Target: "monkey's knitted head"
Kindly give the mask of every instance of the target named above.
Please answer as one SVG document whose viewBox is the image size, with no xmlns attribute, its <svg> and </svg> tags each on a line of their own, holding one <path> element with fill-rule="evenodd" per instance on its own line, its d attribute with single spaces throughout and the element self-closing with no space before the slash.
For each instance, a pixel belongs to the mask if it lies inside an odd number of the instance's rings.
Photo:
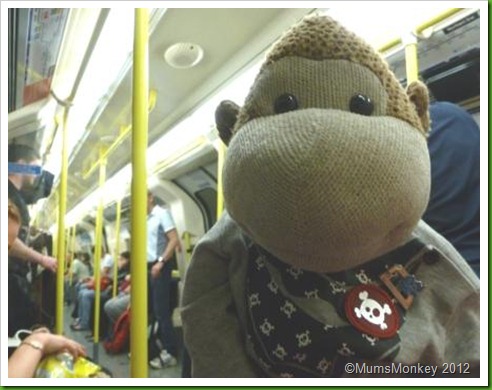
<svg viewBox="0 0 492 390">
<path fill-rule="evenodd" d="M 255 242 L 280 259 L 296 267 L 317 272 L 335 272 L 354 267 L 396 248 L 406 241 L 426 208 L 430 187 L 430 165 L 426 142 L 426 133 L 429 125 L 427 88 L 419 82 L 410 84 L 405 92 L 382 58 L 371 46 L 328 16 L 307 17 L 287 32 L 272 48 L 256 79 L 242 109 L 231 102 L 222 102 L 216 113 L 217 126 L 222 139 L 229 145 L 223 173 L 226 207 L 231 216 Z"/>
</svg>

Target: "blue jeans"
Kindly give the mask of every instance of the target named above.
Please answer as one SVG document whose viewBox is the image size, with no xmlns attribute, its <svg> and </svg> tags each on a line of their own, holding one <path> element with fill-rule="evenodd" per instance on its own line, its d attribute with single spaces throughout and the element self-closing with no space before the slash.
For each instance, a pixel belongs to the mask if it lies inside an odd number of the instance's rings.
<svg viewBox="0 0 492 390">
<path fill-rule="evenodd" d="M 168 262 L 164 266 L 157 278 L 152 278 L 149 267 L 148 277 L 150 289 L 149 298 L 152 304 L 152 309 L 154 316 L 158 323 L 159 327 L 159 338 L 164 348 L 167 352 L 175 357 L 177 356 L 177 342 L 170 309 L 170 298 L 171 278 L 172 264 Z"/>
<path fill-rule="evenodd" d="M 75 283 L 72 285 L 70 285 L 70 281 L 68 280 L 64 280 L 64 302 L 70 305 L 72 301 L 72 294 L 74 286 L 75 288 Z"/>
<path fill-rule="evenodd" d="M 93 304 L 95 297 L 95 291 L 88 289 L 81 289 L 78 296 L 79 304 L 79 310 L 78 312 L 80 320 L 80 325 L 82 329 L 86 330 L 90 330 L 90 325 L 91 309 L 93 308 Z"/>
</svg>

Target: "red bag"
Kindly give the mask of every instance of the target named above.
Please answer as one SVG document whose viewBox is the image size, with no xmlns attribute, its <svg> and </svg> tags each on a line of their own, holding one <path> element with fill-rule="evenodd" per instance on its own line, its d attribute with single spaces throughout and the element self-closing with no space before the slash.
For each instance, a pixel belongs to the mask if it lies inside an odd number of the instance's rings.
<svg viewBox="0 0 492 390">
<path fill-rule="evenodd" d="M 114 354 L 122 352 L 127 349 L 129 344 L 130 322 L 130 309 L 126 309 L 120 316 L 116 322 L 113 329 L 113 334 L 111 340 L 105 341 L 103 345 L 106 351 L 106 352 Z"/>
<path fill-rule="evenodd" d="M 106 290 L 109 285 L 111 285 L 112 281 L 109 277 L 105 276 L 102 276 L 100 280 L 100 291 L 102 291 Z M 93 279 L 86 284 L 88 289 L 90 289 L 94 290 L 95 288 L 95 280 Z"/>
</svg>

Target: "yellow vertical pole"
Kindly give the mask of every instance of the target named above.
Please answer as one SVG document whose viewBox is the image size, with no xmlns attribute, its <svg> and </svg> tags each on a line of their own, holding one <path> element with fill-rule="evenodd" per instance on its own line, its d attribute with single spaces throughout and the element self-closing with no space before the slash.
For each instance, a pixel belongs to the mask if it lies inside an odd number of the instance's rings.
<svg viewBox="0 0 492 390">
<path fill-rule="evenodd" d="M 131 377 L 148 377 L 148 358 L 147 331 L 148 322 L 147 313 L 147 231 L 146 225 L 147 213 L 147 179 L 146 154 L 148 139 L 148 78 L 148 9 L 135 9 L 135 17 L 133 79 L 133 102 L 132 111 L 133 115 L 132 138 L 132 187 L 131 208 L 132 212 L 131 219 L 131 251 L 132 255 L 131 268 L 132 291 L 131 298 L 131 326 L 130 337 L 131 359 Z"/>
<path fill-rule="evenodd" d="M 417 36 L 410 32 L 405 36 L 402 40 L 405 46 L 405 57 L 406 67 L 407 85 L 414 81 L 418 81 L 418 65 L 417 42 Z"/>
<path fill-rule="evenodd" d="M 61 170 L 59 190 L 59 199 L 58 222 L 57 230 L 58 234 L 57 241 L 57 255 L 58 265 L 56 279 L 56 294 L 55 327 L 55 331 L 58 335 L 63 333 L 63 316 L 64 294 L 64 273 L 65 259 L 63 258 L 65 255 L 65 219 L 66 209 L 67 189 L 68 167 L 67 137 L 68 139 L 67 122 L 69 108 L 65 107 L 63 115 Z"/>
<path fill-rule="evenodd" d="M 104 152 L 101 148 L 101 154 L 99 170 L 99 203 L 96 217 L 95 238 L 94 278 L 95 293 L 94 310 L 94 360 L 98 361 L 99 324 L 100 310 L 100 287 L 101 273 L 100 266 L 101 262 L 102 238 L 103 216 L 103 208 L 104 204 L 103 199 L 104 194 L 103 189 L 106 178 L 106 158 L 102 156 Z"/>
<path fill-rule="evenodd" d="M 113 297 L 117 296 L 117 275 L 118 271 L 117 264 L 117 259 L 119 258 L 120 250 L 120 239 L 121 209 L 121 199 L 116 202 L 116 233 L 115 231 L 116 236 L 116 240 L 114 254 L 113 259 L 114 257 L 113 278 Z"/>
<path fill-rule="evenodd" d="M 416 42 L 405 46 L 406 68 L 407 81 L 407 85 L 414 81 L 418 81 L 418 65 L 417 46 Z"/>
<path fill-rule="evenodd" d="M 64 234 L 65 238 L 65 252 L 63 258 L 64 264 L 64 268 L 63 283 L 65 286 L 65 279 L 67 271 L 69 268 L 70 263 L 69 262 L 69 256 L 68 256 L 70 249 L 71 232 L 71 228 L 70 227 L 66 229 Z M 65 295 L 65 288 L 63 288 L 64 292 Z"/>
<path fill-rule="evenodd" d="M 224 208 L 224 204 L 222 175 L 223 167 L 225 159 L 226 151 L 226 145 L 221 141 L 218 146 L 218 165 L 217 170 L 218 168 L 217 177 L 217 219 L 219 219 L 222 214 Z"/>
</svg>

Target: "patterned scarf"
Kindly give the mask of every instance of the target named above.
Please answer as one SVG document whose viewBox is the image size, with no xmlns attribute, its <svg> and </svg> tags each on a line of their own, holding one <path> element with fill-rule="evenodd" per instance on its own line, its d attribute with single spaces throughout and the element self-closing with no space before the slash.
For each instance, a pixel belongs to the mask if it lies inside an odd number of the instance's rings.
<svg viewBox="0 0 492 390">
<path fill-rule="evenodd" d="M 314 273 L 289 266 L 253 243 L 250 247 L 250 262 L 247 280 L 248 333 L 247 338 L 249 349 L 267 376 L 280 377 L 329 377 L 333 375 L 333 362 L 338 357 L 374 360 L 391 360 L 398 354 L 400 341 L 397 331 L 405 321 L 404 309 L 381 286 L 380 276 L 396 264 L 405 265 L 419 254 L 425 245 L 416 238 L 405 245 L 375 260 L 353 269 L 337 273 L 325 274 Z M 401 291 L 415 295 L 422 287 L 412 278 L 392 278 Z M 374 298 L 373 289 L 382 299 Z M 364 322 L 361 328 L 356 322 Z M 368 334 L 360 330 L 369 329 Z"/>
</svg>

